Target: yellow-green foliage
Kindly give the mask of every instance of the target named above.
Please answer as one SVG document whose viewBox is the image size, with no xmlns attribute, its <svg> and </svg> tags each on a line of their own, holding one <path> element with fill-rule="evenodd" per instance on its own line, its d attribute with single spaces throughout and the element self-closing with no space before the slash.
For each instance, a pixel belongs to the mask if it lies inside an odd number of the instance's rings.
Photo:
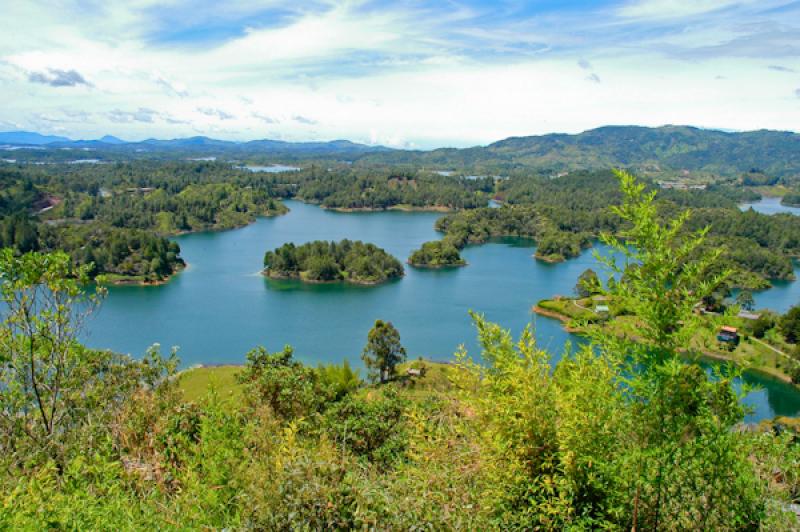
<svg viewBox="0 0 800 532">
<path fill-rule="evenodd" d="M 711 380 L 703 369 L 678 357 L 688 335 L 682 329 L 692 308 L 680 296 L 696 282 L 690 270 L 671 293 L 647 284 L 641 275 L 615 293 L 647 328 L 648 344 L 595 330 L 593 345 L 566 355 L 554 369 L 527 329 L 516 342 L 508 331 L 474 314 L 482 352 L 478 362 L 461 350 L 454 366 L 415 361 L 400 367 L 399 375 L 386 383 L 364 387 L 349 367 L 314 369 L 295 361 L 290 347 L 276 353 L 254 348 L 243 368 L 199 368 L 174 379 L 173 367 L 153 352 L 141 363 L 108 359 L 95 371 L 79 358 L 70 359 L 82 370 L 67 381 L 69 395 L 49 395 L 55 411 L 67 413 L 54 431 L 42 426 L 33 413 L 37 401 L 14 372 L 3 375 L 2 411 L 19 413 L 0 424 L 0 529 L 49 529 L 466 530 L 786 530 L 800 526 L 787 507 L 800 493 L 800 448 L 788 430 L 740 431 L 744 412 L 732 380 L 738 375 L 722 368 Z M 41 284 L 35 274 L 40 255 L 15 262 L 6 254 L 1 272 L 22 272 L 3 292 L 8 305 L 12 295 Z M 670 248 L 662 238 L 643 255 L 642 268 L 661 281 L 672 282 Z M 4 345 L 25 346 L 25 336 L 3 323 Z M 51 357 L 38 356 L 40 378 L 58 379 Z M 408 376 L 407 368 L 426 369 L 425 376 Z M 101 385 L 85 386 L 88 371 Z M 632 213 L 634 223 L 650 211 L 642 209 Z M 656 302 L 654 290 L 674 298 Z M 20 365 L 26 358 L 14 352 L 10 360 Z"/>
<path fill-rule="evenodd" d="M 213 389 L 220 398 L 227 399 L 237 402 L 241 400 L 242 396 L 241 387 L 237 380 L 237 376 L 243 367 L 231 365 L 191 368 L 178 375 L 178 385 L 183 395 L 184 401 L 195 402 L 204 397 Z"/>
</svg>

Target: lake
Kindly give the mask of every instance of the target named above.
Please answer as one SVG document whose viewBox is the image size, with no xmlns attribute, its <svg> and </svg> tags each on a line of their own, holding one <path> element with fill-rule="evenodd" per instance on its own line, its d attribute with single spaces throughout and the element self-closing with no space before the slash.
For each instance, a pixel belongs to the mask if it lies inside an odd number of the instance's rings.
<svg viewBox="0 0 800 532">
<path fill-rule="evenodd" d="M 292 172 L 300 170 L 300 167 L 289 166 L 277 164 L 271 164 L 273 165 L 265 166 L 248 165 L 237 168 L 248 170 L 252 172 L 277 173 L 288 172 Z"/>
<path fill-rule="evenodd" d="M 185 235 L 176 238 L 189 267 L 164 285 L 145 287 L 128 286 L 110 287 L 107 299 L 89 324 L 88 345 L 140 356 L 150 344 L 159 342 L 165 351 L 171 346 L 180 346 L 181 365 L 243 363 L 248 350 L 260 344 L 273 351 L 292 344 L 299 359 L 307 363 L 351 361 L 358 366 L 367 334 L 376 319 L 391 320 L 398 329 L 410 358 L 449 359 L 462 343 L 475 358 L 481 356 L 468 312 L 473 310 L 511 330 L 516 337 L 526 325 L 534 325 L 539 346 L 548 349 L 558 361 L 567 342 L 580 343 L 580 339 L 564 332 L 559 322 L 532 314 L 531 307 L 542 298 L 571 294 L 577 278 L 587 267 L 599 268 L 590 250 L 562 264 L 546 264 L 532 259 L 536 247 L 527 239 L 504 239 L 464 249 L 467 267 L 442 270 L 417 270 L 406 266 L 406 277 L 380 286 L 366 287 L 338 284 L 309 285 L 296 281 L 272 281 L 260 275 L 264 253 L 287 242 L 302 243 L 313 240 L 339 240 L 345 238 L 375 243 L 403 261 L 423 242 L 440 237 L 433 229 L 438 213 L 415 212 L 337 213 L 295 201 L 285 202 L 292 211 L 283 216 L 262 219 L 242 229 Z M 754 375 L 748 379 L 764 387 L 747 399 L 756 410 L 751 419 L 800 413 L 800 392 L 778 381 Z"/>
<path fill-rule="evenodd" d="M 788 213 L 796 215 L 800 215 L 800 207 L 794 207 L 782 205 L 780 197 L 763 197 L 758 202 L 741 204 L 739 209 L 746 210 L 752 208 L 757 212 L 764 214 L 771 215 L 781 213 Z"/>
<path fill-rule="evenodd" d="M 773 288 L 755 293 L 754 298 L 757 308 L 767 308 L 783 314 L 791 307 L 800 303 L 800 282 L 788 281 L 773 281 Z M 740 205 L 740 210 L 747 210 L 751 208 L 760 213 L 770 215 L 785 213 L 800 215 L 800 208 L 781 205 L 781 197 L 763 197 L 759 201 Z M 795 260 L 795 268 L 796 276 L 800 277 L 800 267 Z"/>
</svg>

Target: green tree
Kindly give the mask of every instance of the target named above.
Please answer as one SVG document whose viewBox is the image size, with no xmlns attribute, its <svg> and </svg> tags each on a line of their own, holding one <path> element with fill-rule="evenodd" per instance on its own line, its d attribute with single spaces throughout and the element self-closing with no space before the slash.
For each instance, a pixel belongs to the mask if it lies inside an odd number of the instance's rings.
<svg viewBox="0 0 800 532">
<path fill-rule="evenodd" d="M 578 297 L 585 298 L 590 296 L 598 292 L 600 288 L 599 278 L 595 271 L 591 269 L 586 269 L 579 277 L 575 287 L 575 292 Z"/>
<path fill-rule="evenodd" d="M 776 316 L 772 312 L 765 311 L 759 315 L 758 319 L 754 320 L 750 326 L 753 336 L 760 339 L 765 337 L 766 332 L 774 328 L 777 322 Z"/>
<path fill-rule="evenodd" d="M 736 297 L 736 304 L 740 306 L 743 310 L 752 311 L 755 307 L 755 302 L 752 291 L 744 289 L 740 290 Z"/>
<path fill-rule="evenodd" d="M 624 197 L 623 205 L 613 209 L 626 224 L 619 238 L 604 235 L 603 240 L 625 257 L 625 263 L 639 266 L 627 269 L 625 278 L 615 286 L 613 296 L 631 310 L 640 320 L 637 334 L 644 338 L 619 338 L 606 331 L 598 331 L 594 341 L 606 352 L 617 358 L 630 399 L 634 423 L 627 455 L 633 475 L 628 479 L 632 506 L 627 527 L 653 529 L 694 526 L 715 528 L 735 518 L 756 519 L 763 510 L 763 500 L 741 440 L 732 434 L 733 427 L 742 420 L 744 412 L 731 382 L 741 372 L 728 368 L 718 369 L 716 380 L 710 380 L 696 363 L 685 363 L 678 354 L 690 349 L 690 341 L 700 324 L 699 317 L 692 311 L 695 304 L 718 288 L 730 273 L 715 266 L 722 250 L 704 244 L 709 228 L 691 232 L 684 228 L 691 214 L 688 210 L 665 222 L 658 215 L 653 193 L 645 193 L 645 187 L 627 172 L 616 171 Z M 686 485 L 691 485 L 698 500 L 708 493 L 714 493 L 713 497 L 696 506 L 686 499 Z M 612 259 L 601 259 L 617 273 L 624 270 Z"/>
<path fill-rule="evenodd" d="M 388 382 L 396 373 L 396 366 L 406 360 L 406 352 L 400 341 L 400 334 L 391 322 L 385 322 L 381 320 L 377 320 L 368 335 L 368 341 L 362 353 L 362 359 L 369 370 L 372 381 L 379 380 L 381 384 Z"/>
<path fill-rule="evenodd" d="M 779 329 L 789 343 L 797 343 L 800 339 L 800 305 L 790 308 L 789 310 L 785 315 L 780 318 L 779 325 Z"/>
<path fill-rule="evenodd" d="M 66 253 L 47 254 L 32 252 L 17 256 L 9 249 L 0 250 L 0 294 L 5 310 L 0 328 L 0 390 L 0 449 L 11 450 L 18 459 L 41 458 L 54 460 L 60 467 L 66 462 L 70 450 L 88 451 L 86 443 L 110 437 L 112 416 L 142 385 L 153 389 L 175 370 L 175 357 L 165 360 L 154 349 L 140 362 L 106 351 L 91 350 L 77 342 L 84 321 L 97 305 L 104 290 L 99 287 L 93 295 L 85 289 L 90 265 L 75 267 Z"/>
<path fill-rule="evenodd" d="M 245 386 L 245 396 L 249 405 L 254 408 L 263 405 L 269 405 L 275 414 L 285 419 L 291 419 L 308 415 L 319 410 L 326 399 L 326 395 L 321 387 L 319 374 L 313 369 L 293 359 L 293 349 L 287 345 L 281 352 L 270 353 L 263 347 L 256 348 L 247 353 L 247 362 L 243 371 L 239 374 L 238 381 Z"/>
</svg>

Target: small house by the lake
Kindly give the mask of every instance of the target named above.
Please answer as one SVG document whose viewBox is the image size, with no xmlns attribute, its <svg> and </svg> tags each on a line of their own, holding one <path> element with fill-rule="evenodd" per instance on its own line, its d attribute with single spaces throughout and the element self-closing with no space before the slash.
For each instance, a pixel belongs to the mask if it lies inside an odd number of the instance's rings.
<svg viewBox="0 0 800 532">
<path fill-rule="evenodd" d="M 737 328 L 729 326 L 722 326 L 717 335 L 717 339 L 719 342 L 728 346 L 735 346 L 739 344 L 740 338 Z"/>
</svg>

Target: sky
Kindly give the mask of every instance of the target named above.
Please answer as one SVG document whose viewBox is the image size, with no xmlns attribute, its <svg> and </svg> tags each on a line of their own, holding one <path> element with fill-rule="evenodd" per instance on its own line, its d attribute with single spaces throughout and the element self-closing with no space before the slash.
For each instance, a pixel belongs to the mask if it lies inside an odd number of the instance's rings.
<svg viewBox="0 0 800 532">
<path fill-rule="evenodd" d="M 461 147 L 487 143 L 507 137 L 558 132 L 573 133 L 608 124 L 662 125 L 681 124 L 728 130 L 800 130 L 800 0 L 665 0 L 417 1 L 137 0 L 0 0 L 0 130 L 26 130 L 92 139 L 111 133 L 126 140 L 204 135 L 227 140 L 276 139 L 298 141 L 342 139 L 405 148 Z"/>
</svg>

